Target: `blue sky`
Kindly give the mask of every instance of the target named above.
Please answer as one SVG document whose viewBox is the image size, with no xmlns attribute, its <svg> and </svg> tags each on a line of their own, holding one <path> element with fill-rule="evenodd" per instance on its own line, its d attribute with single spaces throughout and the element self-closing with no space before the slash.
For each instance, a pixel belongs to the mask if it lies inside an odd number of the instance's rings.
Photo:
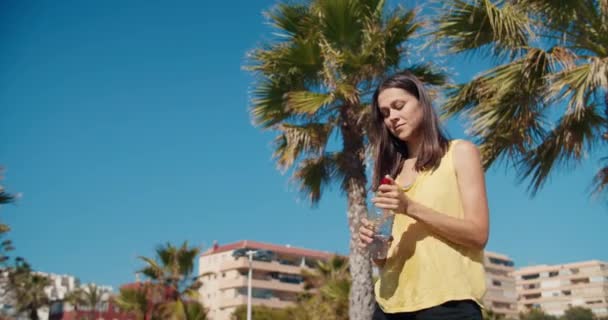
<svg viewBox="0 0 608 320">
<path fill-rule="evenodd" d="M 289 177 L 277 171 L 271 157 L 272 133 L 253 128 L 248 112 L 248 94 L 254 78 L 243 69 L 246 52 L 272 36 L 261 13 L 276 1 L 247 1 L 239 2 L 181 1 L 177 4 L 166 1 L 95 1 L 26 2 L 13 0 L 0 2 L 0 137 L 0 163 L 6 168 L 4 185 L 11 191 L 24 194 L 17 204 L 1 207 L 0 218 L 12 227 L 9 237 L 16 244 L 15 254 L 26 257 L 37 270 L 78 276 L 83 281 L 116 286 L 134 280 L 134 271 L 141 265 L 136 256 L 152 256 L 156 245 L 169 241 L 177 244 L 185 240 L 205 248 L 215 240 L 224 243 L 248 239 L 344 253 L 349 249 L 344 196 L 335 188 L 326 194 L 317 208 L 310 208 L 289 183 Z M 598 165 L 592 160 L 580 166 L 558 171 L 536 198 L 530 198 L 523 185 L 517 185 L 514 172 L 506 167 L 495 167 L 486 174 L 491 212 L 491 235 L 487 249 L 509 255 L 518 266 L 543 263 L 561 263 L 591 259 L 608 260 L 605 238 L 608 215 L 606 205 L 588 198 L 588 184 Z M 466 80 L 480 69 L 475 60 L 451 59 L 455 80 Z M 463 121 L 450 121 L 447 128 L 452 137 L 463 138 Z"/>
</svg>

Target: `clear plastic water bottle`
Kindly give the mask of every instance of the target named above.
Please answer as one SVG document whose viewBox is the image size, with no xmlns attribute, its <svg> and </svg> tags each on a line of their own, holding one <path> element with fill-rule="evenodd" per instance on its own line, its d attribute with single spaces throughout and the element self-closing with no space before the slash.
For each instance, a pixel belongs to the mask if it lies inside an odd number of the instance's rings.
<svg viewBox="0 0 608 320">
<path fill-rule="evenodd" d="M 369 205 L 367 215 L 368 219 L 372 225 L 375 233 L 372 242 L 369 247 L 371 258 L 377 260 L 386 259 L 390 244 L 393 238 L 392 235 L 392 230 L 394 218 L 394 214 L 392 211 L 379 208 L 373 205 L 371 198 L 375 195 L 371 191 L 368 202 Z M 382 179 L 381 184 L 390 183 L 387 179 Z"/>
</svg>

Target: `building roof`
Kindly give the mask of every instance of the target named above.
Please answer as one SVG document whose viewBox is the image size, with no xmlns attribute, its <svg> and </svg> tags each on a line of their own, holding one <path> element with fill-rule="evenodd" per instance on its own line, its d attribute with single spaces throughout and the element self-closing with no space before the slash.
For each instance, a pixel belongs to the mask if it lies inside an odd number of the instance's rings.
<svg viewBox="0 0 608 320">
<path fill-rule="evenodd" d="M 208 250 L 201 254 L 201 256 L 208 256 L 223 252 L 232 251 L 237 249 L 246 248 L 266 250 L 270 250 L 278 253 L 316 258 L 327 259 L 335 255 L 337 255 L 328 252 L 294 247 L 287 245 L 280 245 L 247 240 L 240 241 L 224 245 L 219 245 L 215 244 Z"/>
<path fill-rule="evenodd" d="M 596 260 L 590 260 L 586 261 L 575 262 L 562 264 L 549 265 L 545 264 L 522 267 L 515 271 L 515 274 L 520 275 L 518 274 L 523 274 L 535 272 L 551 271 L 556 269 L 580 267 L 596 265 L 607 264 L 607 262 Z"/>
<path fill-rule="evenodd" d="M 484 256 L 485 254 L 488 258 L 489 257 L 497 258 L 505 260 L 512 261 L 512 259 L 506 255 L 504 254 L 499 253 L 490 251 L 484 251 Z"/>
</svg>

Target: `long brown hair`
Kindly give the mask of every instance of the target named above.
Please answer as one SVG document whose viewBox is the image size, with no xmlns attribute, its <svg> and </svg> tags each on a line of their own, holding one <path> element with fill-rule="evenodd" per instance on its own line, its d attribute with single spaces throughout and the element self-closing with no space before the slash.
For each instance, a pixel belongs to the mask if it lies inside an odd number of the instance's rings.
<svg viewBox="0 0 608 320">
<path fill-rule="evenodd" d="M 442 129 L 437 115 L 433 107 L 429 96 L 421 81 L 408 71 L 404 71 L 393 75 L 382 82 L 375 91 L 372 101 L 371 126 L 371 139 L 374 144 L 373 155 L 375 157 L 372 188 L 376 189 L 385 175 L 395 178 L 402 168 L 405 160 L 409 155 L 409 151 L 405 142 L 394 136 L 384 124 L 384 119 L 380 111 L 378 103 L 378 96 L 383 90 L 391 88 L 398 88 L 406 91 L 417 98 L 423 110 L 423 118 L 421 123 L 414 134 L 420 134 L 421 143 L 415 166 L 416 171 L 434 170 L 439 166 L 441 159 L 447 151 L 449 143 L 447 136 Z"/>
</svg>

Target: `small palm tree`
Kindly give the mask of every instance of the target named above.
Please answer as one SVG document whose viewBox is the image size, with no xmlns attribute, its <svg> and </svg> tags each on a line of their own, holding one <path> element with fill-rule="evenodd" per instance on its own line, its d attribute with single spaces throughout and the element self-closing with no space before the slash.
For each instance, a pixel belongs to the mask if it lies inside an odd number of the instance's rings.
<svg viewBox="0 0 608 320">
<path fill-rule="evenodd" d="M 257 77 L 253 87 L 251 114 L 255 125 L 276 133 L 274 157 L 281 171 L 293 170 L 293 180 L 313 205 L 318 203 L 324 190 L 332 184 L 337 184 L 347 197 L 347 218 L 350 231 L 350 263 L 353 282 L 350 294 L 350 320 L 371 319 L 373 306 L 372 269 L 368 253 L 358 248 L 356 231 L 366 212 L 366 149 L 372 137 L 367 129 L 371 94 L 380 80 L 387 74 L 401 67 L 401 58 L 409 54 L 406 45 L 422 25 L 415 20 L 416 12 L 399 8 L 387 13 L 384 0 L 316 0 L 286 4 L 282 3 L 266 13 L 275 30 L 275 41 L 264 44 L 250 53 L 250 63 L 247 68 Z M 443 84 L 445 76 L 432 70 L 431 65 L 409 65 L 408 69 L 430 84 Z"/>
<path fill-rule="evenodd" d="M 500 320 L 504 318 L 502 315 L 495 313 L 491 308 L 487 308 L 482 310 L 482 318 L 485 320 Z"/>
<path fill-rule="evenodd" d="M 13 250 L 14 248 L 11 240 L 3 240 L 0 244 L 0 265 L 5 265 L 9 258 L 6 253 Z M 0 205 L 1 205 L 13 202 L 15 200 L 15 196 L 4 191 L 3 185 L 0 185 Z M 0 238 L 10 231 L 10 227 L 6 224 L 0 222 Z M 2 173 L 2 169 L 0 166 L 0 174 Z"/>
<path fill-rule="evenodd" d="M 89 319 L 97 319 L 101 310 L 101 307 L 104 300 L 104 291 L 99 287 L 94 284 L 88 284 L 85 286 L 77 289 L 70 292 L 65 296 L 64 301 L 69 303 L 77 309 L 83 307 L 90 311 L 87 317 Z"/>
<path fill-rule="evenodd" d="M 349 272 L 349 265 L 347 259 L 336 255 L 327 261 L 319 261 L 313 272 L 303 271 L 305 282 L 305 287 L 309 292 L 308 297 L 299 303 L 310 306 L 307 308 L 301 308 L 298 310 L 306 310 L 311 320 L 321 319 L 334 320 L 348 320 L 349 294 L 351 287 L 351 278 Z"/>
<path fill-rule="evenodd" d="M 5 192 L 2 187 L 1 185 L 0 188 L 0 204 L 6 204 L 11 202 L 14 200 L 14 196 Z"/>
<path fill-rule="evenodd" d="M 156 259 L 144 257 L 139 257 L 147 264 L 139 272 L 150 279 L 154 289 L 161 295 L 161 302 L 155 305 L 155 310 L 163 319 L 182 320 L 206 320 L 206 312 L 202 305 L 198 300 L 198 291 L 201 285 L 198 276 L 193 276 L 195 258 L 199 255 L 201 249 L 189 246 L 185 241 L 179 248 L 169 243 L 164 246 L 159 246 L 156 251 Z"/>
<path fill-rule="evenodd" d="M 135 314 L 137 320 L 151 320 L 151 314 L 154 304 L 153 290 L 151 290 L 151 285 L 148 283 L 142 283 L 142 285 L 135 288 L 120 288 L 120 294 L 115 299 L 115 301 L 119 307 L 121 309 Z"/>
<path fill-rule="evenodd" d="M 14 195 L 5 192 L 4 188 L 1 184 L 0 186 L 0 205 L 2 204 L 6 204 L 12 202 L 14 199 Z M 0 175 L 3 171 L 3 169 L 1 166 L 0 169 Z M 0 177 L 1 178 L 2 178 L 1 174 Z"/>
<path fill-rule="evenodd" d="M 16 264 L 14 268 L 9 269 L 7 286 L 10 296 L 15 302 L 15 307 L 18 313 L 27 313 L 31 320 L 39 320 L 38 312 L 39 308 L 50 306 L 50 301 L 44 289 L 52 284 L 48 277 L 33 272 L 29 264 L 21 259 L 17 259 Z"/>
<path fill-rule="evenodd" d="M 81 290 L 82 294 L 82 300 L 84 304 L 92 313 L 92 319 L 97 319 L 100 311 L 101 311 L 101 305 L 103 301 L 103 297 L 104 293 L 101 288 L 100 288 L 94 284 L 89 284 Z"/>
<path fill-rule="evenodd" d="M 464 53 L 493 56 L 498 65 L 482 73 L 469 82 L 454 87 L 444 108 L 446 115 L 465 114 L 471 121 L 470 134 L 476 138 L 481 150 L 486 168 L 501 158 L 515 165 L 521 180 L 530 179 L 529 189 L 533 195 L 541 188 L 553 171 L 558 167 L 587 160 L 590 154 L 605 149 L 608 138 L 608 7 L 605 1 L 585 1 L 525 0 L 509 1 L 472 0 L 447 0 L 436 20 L 436 40 L 445 43 L 450 53 Z M 595 194 L 605 191 L 608 184 L 608 157 L 601 159 L 604 163 L 592 181 Z"/>
<path fill-rule="evenodd" d="M 63 300 L 64 303 L 67 303 L 72 306 L 75 310 L 79 310 L 79 306 L 84 305 L 84 303 L 81 290 L 82 289 L 78 288 L 77 289 L 67 292 L 64 297 Z"/>
</svg>

